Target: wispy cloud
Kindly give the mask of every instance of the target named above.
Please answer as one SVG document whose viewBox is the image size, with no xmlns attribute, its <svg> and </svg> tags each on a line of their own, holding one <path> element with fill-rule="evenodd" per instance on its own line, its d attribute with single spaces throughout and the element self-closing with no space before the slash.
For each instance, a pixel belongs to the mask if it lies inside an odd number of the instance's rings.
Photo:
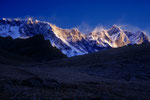
<svg viewBox="0 0 150 100">
<path fill-rule="evenodd" d="M 94 31 L 97 32 L 101 32 L 104 28 L 105 30 L 104 26 L 100 25 L 99 25 L 95 27 L 93 31 L 94 33 Z"/>
<path fill-rule="evenodd" d="M 75 27 L 78 28 L 82 33 L 86 34 L 92 32 L 94 28 L 85 22 L 82 22 L 79 26 Z"/>
<path fill-rule="evenodd" d="M 142 29 L 136 26 L 129 24 L 120 24 L 120 26 L 121 28 L 129 31 L 132 32 L 142 31 Z"/>
<path fill-rule="evenodd" d="M 150 36 L 150 27 L 146 27 L 148 28 L 144 29 L 144 32 Z"/>
<path fill-rule="evenodd" d="M 57 18 L 54 16 L 47 17 L 41 16 L 35 16 L 37 17 L 28 15 L 22 18 L 24 19 L 31 18 L 35 20 L 36 19 L 42 21 L 47 21 L 52 23 L 56 21 Z"/>
</svg>

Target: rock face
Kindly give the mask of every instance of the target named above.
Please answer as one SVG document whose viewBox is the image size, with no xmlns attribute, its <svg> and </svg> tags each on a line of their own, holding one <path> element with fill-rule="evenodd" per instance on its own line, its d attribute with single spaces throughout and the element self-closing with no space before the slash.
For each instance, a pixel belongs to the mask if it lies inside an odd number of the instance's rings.
<svg viewBox="0 0 150 100">
<path fill-rule="evenodd" d="M 26 19 L 28 20 L 16 19 L 8 19 L 2 18 L 4 19 L 0 20 L 0 36 L 5 37 L 10 36 L 14 39 L 19 38 L 28 38 L 39 34 L 43 35 L 45 40 L 49 40 L 52 45 L 53 46 L 59 49 L 63 53 L 67 55 L 68 57 L 85 54 L 98 51 L 109 48 L 115 48 L 120 47 L 131 44 L 136 44 L 149 43 L 150 41 L 149 37 L 143 32 L 141 31 L 134 33 L 124 30 L 117 26 L 118 25 L 114 25 L 109 29 L 97 29 L 92 32 L 88 34 L 82 34 L 79 30 L 75 28 L 71 29 L 63 29 L 56 26 L 48 22 L 39 21 L 37 20 L 33 20 L 30 18 Z"/>
</svg>

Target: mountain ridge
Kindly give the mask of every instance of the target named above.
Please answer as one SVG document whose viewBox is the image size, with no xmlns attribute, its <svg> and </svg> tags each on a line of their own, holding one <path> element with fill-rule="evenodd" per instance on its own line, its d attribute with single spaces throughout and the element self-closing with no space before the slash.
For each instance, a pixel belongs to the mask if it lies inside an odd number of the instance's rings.
<svg viewBox="0 0 150 100">
<path fill-rule="evenodd" d="M 26 38 L 41 34 L 44 36 L 45 40 L 49 40 L 52 45 L 53 46 L 57 47 L 61 52 L 65 54 L 69 57 L 79 55 L 100 51 L 104 49 L 121 47 L 127 45 L 140 44 L 145 43 L 149 43 L 150 41 L 150 39 L 148 35 L 141 31 L 135 33 L 125 30 L 121 29 L 119 26 L 115 25 L 114 25 L 109 29 L 99 29 L 95 30 L 89 34 L 85 34 L 81 33 L 78 29 L 75 28 L 71 29 L 64 29 L 60 28 L 55 25 L 48 22 L 36 20 L 32 20 L 32 18 L 29 18 L 25 20 L 23 19 L 8 19 L 2 18 L 4 19 L 0 20 L 0 36 L 4 37 L 9 36 L 10 36 L 15 39 L 16 38 Z"/>
</svg>

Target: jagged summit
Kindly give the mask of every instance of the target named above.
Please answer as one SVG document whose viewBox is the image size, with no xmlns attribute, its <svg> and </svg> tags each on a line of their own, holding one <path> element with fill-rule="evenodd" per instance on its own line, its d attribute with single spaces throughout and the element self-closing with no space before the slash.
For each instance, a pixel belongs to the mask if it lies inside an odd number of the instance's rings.
<svg viewBox="0 0 150 100">
<path fill-rule="evenodd" d="M 120 29 L 120 26 L 115 24 L 111 27 L 113 28 Z"/>
<path fill-rule="evenodd" d="M 115 25 L 114 25 L 109 29 L 108 30 L 109 35 L 117 34 L 117 33 L 122 31 L 122 30 L 119 26 Z"/>
<path fill-rule="evenodd" d="M 145 43 L 149 43 L 150 41 L 149 37 L 143 32 L 138 32 L 134 33 L 126 30 L 121 29 L 121 27 L 116 25 L 114 25 L 109 29 L 96 28 L 93 32 L 85 34 L 82 34 L 77 28 L 69 29 L 64 29 L 60 28 L 55 25 L 48 22 L 42 21 L 40 21 L 36 19 L 29 18 L 25 19 L 21 19 L 17 18 L 13 19 L 2 18 L 0 21 L 0 36 L 5 37 L 10 36 L 15 39 L 16 38 L 25 38 L 32 37 L 32 36 L 40 34 L 44 36 L 45 40 L 49 40 L 51 44 L 59 49 L 65 54 L 69 57 L 78 55 L 82 55 L 88 53 L 99 51 L 101 50 L 111 48 L 109 47 L 115 48 L 131 44 L 138 44 Z"/>
<path fill-rule="evenodd" d="M 19 25 L 23 23 L 29 24 L 33 24 L 44 23 L 48 23 L 50 22 L 40 21 L 36 19 L 30 18 L 23 19 L 19 18 L 10 19 L 12 18 L 2 18 L 1 20 L 0 18 L 0 23 L 6 24 L 10 24 L 15 23 L 13 24 Z"/>
</svg>

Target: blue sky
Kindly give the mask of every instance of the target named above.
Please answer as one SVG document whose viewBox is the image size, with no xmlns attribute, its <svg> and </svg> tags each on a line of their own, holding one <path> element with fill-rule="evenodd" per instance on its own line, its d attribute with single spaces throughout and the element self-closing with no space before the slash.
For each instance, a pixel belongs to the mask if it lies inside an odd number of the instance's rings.
<svg viewBox="0 0 150 100">
<path fill-rule="evenodd" d="M 135 27 L 135 26 L 144 30 L 150 30 L 150 1 L 148 0 L 0 0 L 0 10 L 1 8 L 0 16 L 1 18 L 5 17 L 10 18 L 20 17 L 21 18 L 31 17 L 36 18 L 40 20 L 48 21 L 58 26 L 63 28 L 82 27 L 87 27 L 92 29 L 98 25 L 102 25 L 108 27 L 109 27 L 114 24 L 126 24 Z"/>
</svg>

